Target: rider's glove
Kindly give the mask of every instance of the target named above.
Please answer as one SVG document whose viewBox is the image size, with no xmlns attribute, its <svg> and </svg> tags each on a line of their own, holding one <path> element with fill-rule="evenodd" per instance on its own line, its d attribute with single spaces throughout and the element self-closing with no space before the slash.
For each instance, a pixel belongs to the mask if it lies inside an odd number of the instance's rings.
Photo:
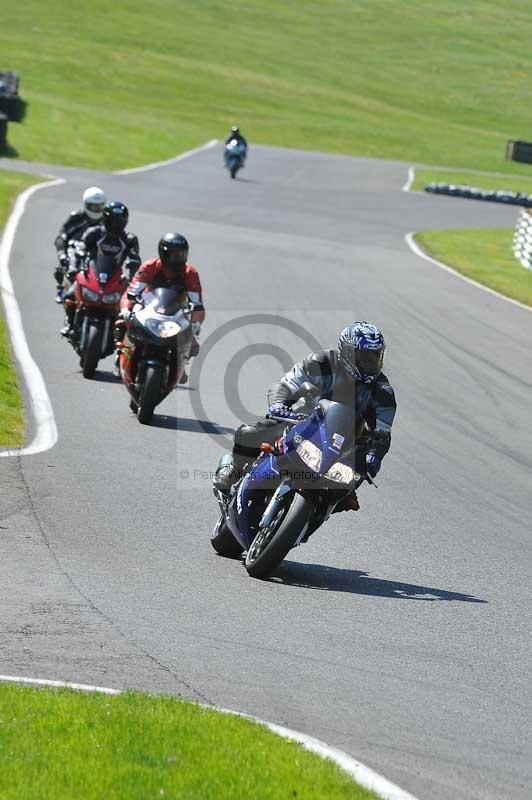
<svg viewBox="0 0 532 800">
<path fill-rule="evenodd" d="M 269 413 L 271 416 L 291 418 L 293 414 L 292 410 L 287 406 L 281 403 L 275 403 L 269 406 Z"/>
<path fill-rule="evenodd" d="M 368 453 L 366 456 L 366 470 L 371 478 L 375 478 L 379 471 L 381 466 L 381 458 L 373 453 Z"/>
<path fill-rule="evenodd" d="M 125 307 L 120 310 L 119 315 L 119 319 L 123 321 L 124 322 L 128 322 L 131 316 L 131 311 L 129 308 Z"/>
</svg>

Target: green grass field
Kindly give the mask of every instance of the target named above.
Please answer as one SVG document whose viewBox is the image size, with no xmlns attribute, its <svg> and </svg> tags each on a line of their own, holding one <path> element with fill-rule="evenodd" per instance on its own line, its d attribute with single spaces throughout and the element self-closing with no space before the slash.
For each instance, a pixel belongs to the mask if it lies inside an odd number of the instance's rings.
<svg viewBox="0 0 532 800">
<path fill-rule="evenodd" d="M 7 330 L 0 302 L 0 447 L 20 447 L 24 441 L 24 409 L 15 372 L 13 366 L 11 348 L 7 334 Z M 15 198 L 18 193 L 31 184 L 37 182 L 38 178 L 10 172 L 0 171 L 0 233 L 5 223 Z"/>
<path fill-rule="evenodd" d="M 505 295 L 532 307 L 532 270 L 525 269 L 514 256 L 512 251 L 513 229 L 459 229 L 446 231 L 429 231 L 416 234 L 415 239 L 425 251 L 440 261 L 451 266 L 461 273 Z"/>
<path fill-rule="evenodd" d="M 56 0 L 4 4 L 0 34 L 1 67 L 17 70 L 21 76 L 21 94 L 29 105 L 24 123 L 9 125 L 9 143 L 22 159 L 110 168 L 128 167 L 168 156 L 209 139 L 223 136 L 232 122 L 237 120 L 252 142 L 336 152 L 527 175 L 529 167 L 503 161 L 507 138 L 531 138 L 532 107 L 530 103 L 532 10 L 529 0 L 471 0 L 465 5 L 452 0 L 297 0 L 293 2 L 246 0 L 153 0 L 148 6 L 140 0 L 128 0 L 117 7 L 101 0 L 82 5 Z"/>
<path fill-rule="evenodd" d="M 112 696 L 0 684 L 0 797 L 4 800 L 65 800 L 70 797 L 88 800 L 145 800 L 149 798 L 171 798 L 175 800 L 235 800 L 239 798 L 263 800 L 375 800 L 376 795 L 359 787 L 334 764 L 306 751 L 297 743 L 280 738 L 263 727 L 243 719 L 209 710 L 169 697 L 150 697 L 137 693 Z"/>
</svg>

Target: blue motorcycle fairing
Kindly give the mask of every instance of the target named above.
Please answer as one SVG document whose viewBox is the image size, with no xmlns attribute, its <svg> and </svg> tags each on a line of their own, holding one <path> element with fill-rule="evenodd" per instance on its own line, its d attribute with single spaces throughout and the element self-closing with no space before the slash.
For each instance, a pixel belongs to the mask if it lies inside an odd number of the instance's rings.
<svg viewBox="0 0 532 800">
<path fill-rule="evenodd" d="M 252 492 L 269 489 L 273 493 L 279 482 L 279 471 L 274 454 L 265 454 L 256 460 L 250 472 L 245 475 L 230 503 L 229 512 L 227 520 L 228 526 L 233 534 L 246 550 L 250 546 L 255 534 L 251 535 L 249 528 L 249 506 L 252 499 Z"/>
<path fill-rule="evenodd" d="M 296 425 L 288 432 L 284 439 L 284 452 L 293 462 L 296 458 L 298 464 L 301 460 L 296 450 L 301 439 L 306 439 L 319 448 L 322 454 L 322 461 L 318 475 L 323 476 L 332 465 L 338 461 L 346 463 L 354 469 L 354 455 L 353 448 L 358 421 L 355 407 L 334 401 L 322 400 L 317 407 L 307 419 Z"/>
<path fill-rule="evenodd" d="M 234 536 L 247 551 L 257 533 L 250 530 L 249 511 L 256 491 L 262 491 L 272 499 L 280 484 L 287 487 L 287 491 L 306 490 L 312 487 L 321 491 L 320 487 L 329 489 L 342 488 L 348 491 L 352 484 L 334 484 L 323 477 L 330 467 L 339 460 L 355 470 L 355 447 L 356 413 L 354 407 L 333 401 L 322 400 L 312 414 L 289 430 L 283 438 L 283 452 L 278 456 L 272 453 L 264 453 L 257 458 L 250 471 L 244 477 L 230 501 L 227 517 L 227 524 Z M 309 468 L 296 451 L 297 447 L 304 439 L 311 442 L 322 452 L 322 463 L 314 478 L 308 478 Z M 262 524 L 268 513 L 263 511 Z"/>
</svg>

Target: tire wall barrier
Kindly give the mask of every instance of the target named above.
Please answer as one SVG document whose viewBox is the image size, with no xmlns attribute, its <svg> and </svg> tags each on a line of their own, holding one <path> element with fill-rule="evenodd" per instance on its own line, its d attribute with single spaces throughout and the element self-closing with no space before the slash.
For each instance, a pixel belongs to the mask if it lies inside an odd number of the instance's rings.
<svg viewBox="0 0 532 800">
<path fill-rule="evenodd" d="M 510 140 L 507 142 L 506 159 L 524 163 L 532 163 L 532 143 L 530 142 L 518 140 Z"/>
<path fill-rule="evenodd" d="M 531 212 L 527 209 L 522 209 L 519 214 L 515 230 L 513 246 L 513 251 L 515 256 L 522 266 L 528 269 L 532 269 L 532 217 Z"/>
<path fill-rule="evenodd" d="M 6 114 L 0 112 L 0 153 L 5 149 L 7 142 L 7 132 L 8 118 Z"/>
</svg>

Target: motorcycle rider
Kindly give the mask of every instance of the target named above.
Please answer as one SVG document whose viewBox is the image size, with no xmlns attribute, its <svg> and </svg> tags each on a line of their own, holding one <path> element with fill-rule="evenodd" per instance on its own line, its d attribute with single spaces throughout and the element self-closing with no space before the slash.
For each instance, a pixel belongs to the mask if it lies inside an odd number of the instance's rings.
<svg viewBox="0 0 532 800">
<path fill-rule="evenodd" d="M 72 211 L 62 226 L 54 242 L 59 263 L 53 274 L 57 285 L 57 291 L 56 302 L 62 302 L 63 292 L 63 279 L 65 272 L 71 271 L 72 264 L 69 252 L 69 241 L 79 241 L 86 230 L 101 221 L 106 199 L 104 191 L 96 186 L 91 186 L 85 190 L 82 197 L 83 207 L 79 209 Z"/>
<path fill-rule="evenodd" d="M 379 471 L 382 459 L 389 449 L 391 442 L 391 429 L 396 409 L 395 392 L 382 371 L 385 348 L 385 342 L 381 332 L 376 326 L 364 321 L 355 321 L 340 332 L 337 350 L 320 351 L 295 364 L 291 370 L 269 388 L 268 392 L 269 414 L 275 417 L 294 418 L 290 407 L 299 399 L 301 386 L 307 381 L 316 387 L 319 398 L 353 403 L 360 418 L 357 441 L 365 446 L 362 451 L 363 463 L 357 468 L 374 478 Z M 231 487 L 241 476 L 244 465 L 255 460 L 259 454 L 261 442 L 272 444 L 283 435 L 285 423 L 266 417 L 251 425 L 242 425 L 235 432 L 232 460 L 229 464 L 227 456 L 222 459 L 213 479 L 213 487 L 229 495 Z M 344 502 L 343 510 L 359 510 L 358 500 L 354 491 Z"/>
<path fill-rule="evenodd" d="M 247 151 L 248 144 L 247 141 L 241 133 L 238 126 L 232 126 L 231 131 L 229 135 L 225 141 L 225 145 L 229 144 L 232 140 L 236 140 L 238 143 L 243 145 Z"/>
<path fill-rule="evenodd" d="M 77 249 L 78 263 L 71 272 L 73 279 L 76 272 L 81 268 L 79 262 L 86 264 L 91 260 L 95 260 L 100 255 L 113 257 L 117 268 L 121 268 L 129 280 L 140 264 L 139 245 L 137 236 L 125 231 L 129 218 L 129 212 L 127 206 L 119 201 L 111 201 L 104 206 L 101 224 L 90 227 L 83 233 Z M 60 331 L 62 336 L 68 336 L 72 329 L 76 308 L 72 302 L 65 302 L 65 308 L 67 317 L 65 326 Z M 71 301 L 75 296 L 75 281 L 65 295 L 65 301 Z"/>
<path fill-rule="evenodd" d="M 117 342 L 122 340 L 135 301 L 134 297 L 139 297 L 146 288 L 153 289 L 161 287 L 179 287 L 185 290 L 191 302 L 198 305 L 203 305 L 201 284 L 198 271 L 192 264 L 188 263 L 189 243 L 184 236 L 176 232 L 169 232 L 162 236 L 158 244 L 158 257 L 144 262 L 136 272 L 122 297 L 120 315 L 115 326 Z M 193 312 L 191 319 L 194 338 L 191 350 L 190 357 L 196 356 L 199 351 L 198 339 L 206 312 L 202 308 Z M 113 372 L 119 376 L 118 364 L 119 352 L 118 347 Z M 189 378 L 185 370 L 179 384 L 185 384 Z"/>
<path fill-rule="evenodd" d="M 236 142 L 244 147 L 243 165 L 246 159 L 248 146 L 247 141 L 241 133 L 237 126 L 232 126 L 230 134 L 225 141 L 224 158 L 225 162 L 227 163 L 228 150 L 227 149 L 228 144 L 234 140 L 236 140 Z"/>
</svg>

